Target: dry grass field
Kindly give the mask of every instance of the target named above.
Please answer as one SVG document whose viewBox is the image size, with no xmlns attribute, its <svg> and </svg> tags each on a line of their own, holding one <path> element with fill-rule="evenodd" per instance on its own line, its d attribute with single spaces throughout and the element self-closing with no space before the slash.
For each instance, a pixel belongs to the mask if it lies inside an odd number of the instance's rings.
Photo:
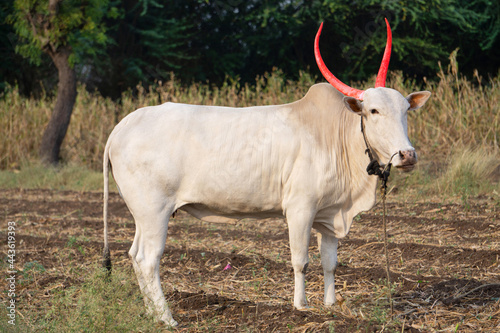
<svg viewBox="0 0 500 333">
<path fill-rule="evenodd" d="M 103 152 L 107 137 L 117 122 L 129 113 L 141 107 L 160 104 L 168 101 L 204 105 L 238 106 L 270 105 L 288 103 L 302 98 L 317 79 L 303 72 L 300 80 L 291 82 L 284 79 L 279 70 L 257 78 L 254 85 L 242 85 L 237 81 L 229 80 L 220 87 L 195 83 L 184 87 L 173 77 L 146 90 L 139 86 L 136 92 L 126 91 L 117 102 L 89 92 L 81 85 L 78 90 L 78 95 L 68 132 L 62 147 L 63 161 L 96 170 L 101 170 Z M 435 154 L 438 160 L 446 160 L 449 153 L 456 149 L 480 147 L 490 153 L 495 152 L 498 156 L 500 136 L 500 113 L 497 108 L 500 103 L 500 75 L 486 79 L 477 74 L 474 80 L 470 81 L 459 74 L 453 57 L 448 68 L 441 70 L 433 80 L 419 82 L 404 78 L 401 73 L 391 73 L 388 79 L 387 87 L 393 88 L 405 95 L 415 91 L 430 90 L 433 94 L 423 109 L 409 113 L 409 137 L 421 156 Z M 55 99 L 47 95 L 38 99 L 21 97 L 16 87 L 12 87 L 0 100 L 0 126 L 3 130 L 0 139 L 0 169 L 19 169 L 36 159 L 41 136 L 32 133 L 41 133 L 50 116 Z M 351 84 L 359 89 L 373 87 L 373 81 Z"/>
</svg>

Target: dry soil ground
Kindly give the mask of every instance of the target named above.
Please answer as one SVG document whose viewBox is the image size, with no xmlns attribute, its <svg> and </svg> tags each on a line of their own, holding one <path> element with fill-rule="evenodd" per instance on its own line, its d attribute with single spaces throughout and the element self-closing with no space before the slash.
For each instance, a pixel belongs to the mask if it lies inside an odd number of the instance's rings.
<svg viewBox="0 0 500 333">
<path fill-rule="evenodd" d="M 339 245 L 339 266 L 336 273 L 337 303 L 332 310 L 322 307 L 322 273 L 316 239 L 311 240 L 309 269 L 307 275 L 307 294 L 311 309 L 298 312 L 292 308 L 293 284 L 286 223 L 282 220 L 241 221 L 236 224 L 211 224 L 199 221 L 182 212 L 171 221 L 166 248 L 161 264 L 162 281 L 165 294 L 180 325 L 176 330 L 183 331 L 323 332 L 389 331 L 402 332 L 500 332 L 500 211 L 497 200 L 487 197 L 475 198 L 466 203 L 396 200 L 389 196 L 388 209 L 389 252 L 393 284 L 394 316 L 390 321 L 385 281 L 382 221 L 380 205 L 356 218 L 350 233 Z M 20 271 L 43 266 L 33 278 L 18 286 L 18 321 L 32 312 L 49 308 L 54 291 L 81 284 L 85 276 L 76 276 L 66 269 L 71 264 L 95 267 L 94 263 L 100 260 L 103 228 L 101 217 L 102 193 L 37 190 L 5 190 L 0 193 L 0 210 L 2 217 L 1 238 L 6 241 L 8 221 L 16 221 L 16 268 Z M 114 267 L 131 267 L 127 254 L 135 232 L 133 220 L 120 197 L 112 193 L 110 204 L 110 237 Z M 1 257 L 6 257 L 7 247 L 4 240 Z M 6 292 L 1 292 L 2 302 L 7 300 Z M 66 253 L 65 262 L 61 261 L 61 252 Z"/>
</svg>

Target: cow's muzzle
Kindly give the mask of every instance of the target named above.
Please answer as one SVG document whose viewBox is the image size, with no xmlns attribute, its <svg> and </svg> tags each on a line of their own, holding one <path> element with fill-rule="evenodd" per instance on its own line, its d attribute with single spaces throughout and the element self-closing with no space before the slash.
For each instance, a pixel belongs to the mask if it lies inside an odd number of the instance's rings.
<svg viewBox="0 0 500 333">
<path fill-rule="evenodd" d="M 416 150 L 407 150 L 405 151 L 399 151 L 399 155 L 400 163 L 396 165 L 395 166 L 399 169 L 405 172 L 408 172 L 413 170 L 414 169 L 417 162 L 417 155 L 415 151 Z"/>
</svg>

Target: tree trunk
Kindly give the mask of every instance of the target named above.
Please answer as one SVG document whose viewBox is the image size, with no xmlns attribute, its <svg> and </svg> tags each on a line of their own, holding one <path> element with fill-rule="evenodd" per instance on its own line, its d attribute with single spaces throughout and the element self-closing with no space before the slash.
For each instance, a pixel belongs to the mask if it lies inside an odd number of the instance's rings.
<svg viewBox="0 0 500 333">
<path fill-rule="evenodd" d="M 60 148 L 67 131 L 76 97 L 76 75 L 75 70 L 69 65 L 69 57 L 72 50 L 68 47 L 61 47 L 55 52 L 48 52 L 52 59 L 58 70 L 58 77 L 59 79 L 55 107 L 48 124 L 44 132 L 39 152 L 41 161 L 46 164 L 57 165 L 59 161 Z"/>
</svg>

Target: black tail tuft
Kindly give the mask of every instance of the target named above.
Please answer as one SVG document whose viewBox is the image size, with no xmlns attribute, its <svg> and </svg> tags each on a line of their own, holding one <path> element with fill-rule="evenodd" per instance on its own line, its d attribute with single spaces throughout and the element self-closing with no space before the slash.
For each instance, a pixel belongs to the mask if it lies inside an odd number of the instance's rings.
<svg viewBox="0 0 500 333">
<path fill-rule="evenodd" d="M 112 266 L 110 252 L 108 247 L 105 247 L 103 253 L 103 257 L 102 266 L 107 270 L 108 276 L 111 274 Z"/>
</svg>

